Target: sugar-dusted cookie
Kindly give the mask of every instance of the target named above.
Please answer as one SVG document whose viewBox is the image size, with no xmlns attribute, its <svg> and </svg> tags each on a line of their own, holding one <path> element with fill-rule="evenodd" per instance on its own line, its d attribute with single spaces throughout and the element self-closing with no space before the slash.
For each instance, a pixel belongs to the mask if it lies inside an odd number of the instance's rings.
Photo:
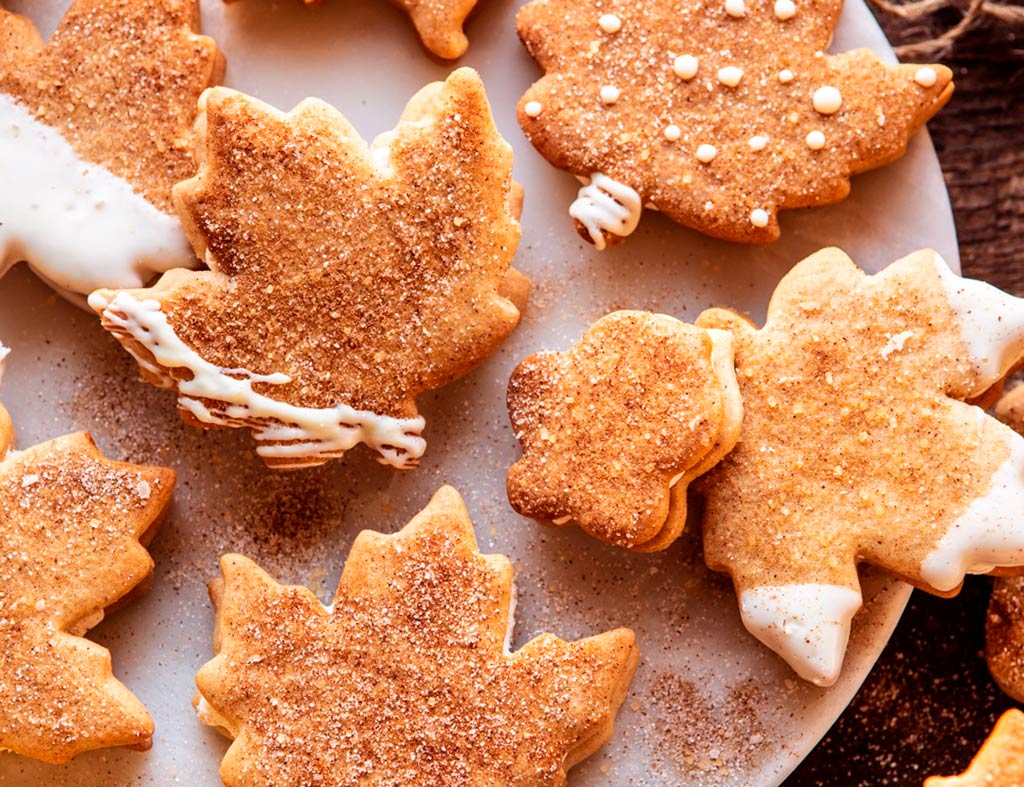
<svg viewBox="0 0 1024 787">
<path fill-rule="evenodd" d="M 1003 691 L 1019 702 L 1024 702 L 1024 577 L 998 578 L 995 583 L 989 606 L 986 627 L 986 657 L 992 676 Z"/>
<path fill-rule="evenodd" d="M 216 609 L 215 656 L 197 675 L 199 717 L 235 739 L 221 765 L 221 778 L 230 787 L 373 784 L 382 787 L 488 785 L 558 787 L 565 784 L 565 772 L 607 741 L 639 656 L 632 632 L 620 629 L 571 643 L 543 633 L 515 652 L 509 648 L 514 601 L 512 564 L 503 556 L 479 554 L 465 505 L 455 490 L 445 486 L 405 528 L 392 536 L 366 531 L 355 540 L 332 605 L 326 609 L 305 587 L 281 586 L 245 557 L 230 554 L 221 560 L 223 577 L 210 584 Z"/>
<path fill-rule="evenodd" d="M 840 671 L 852 617 L 862 604 L 856 564 L 870 562 L 937 596 L 956 594 L 966 574 L 1024 565 L 1024 438 L 967 402 L 994 386 L 1024 354 L 1024 302 L 984 283 L 956 276 L 934 251 L 918 251 L 873 276 L 866 275 L 839 249 L 824 249 L 798 264 L 777 286 L 761 330 L 731 312 L 711 309 L 697 320 L 703 327 L 732 330 L 744 414 L 740 438 L 734 450 L 699 482 L 706 499 L 704 522 L 705 557 L 711 568 L 730 573 L 739 592 L 743 622 L 752 633 L 783 656 L 801 676 L 823 686 L 834 682 Z"/>
<path fill-rule="evenodd" d="M 104 611 L 149 585 L 154 563 L 145 549 L 171 499 L 175 476 L 170 469 L 133 466 L 107 460 L 84 432 L 62 437 L 23 451 L 9 450 L 12 440 L 9 415 L 0 404 L 0 610 L 0 749 L 58 764 L 82 752 L 107 747 L 150 748 L 154 722 L 138 699 L 113 677 L 109 650 L 81 637 L 104 618 Z M 0 373 L 6 351 L 0 345 Z"/>
<path fill-rule="evenodd" d="M 176 391 L 183 419 L 197 426 L 251 427 L 267 465 L 290 468 L 321 464 L 364 441 L 383 462 L 399 468 L 415 467 L 425 448 L 415 397 L 466 373 L 486 359 L 517 324 L 520 312 L 507 297 L 523 287 L 519 273 L 506 280 L 521 231 L 512 211 L 511 148 L 496 131 L 480 78 L 470 69 L 461 69 L 415 96 L 397 126 L 368 146 L 334 108 L 309 98 L 287 115 L 243 94 L 219 87 L 204 94 L 197 126 L 201 171 L 174 189 L 178 207 L 195 248 L 212 271 L 172 271 L 150 290 L 95 292 L 89 300 L 105 324 L 138 360 L 145 379 Z"/>
<path fill-rule="evenodd" d="M 75 0 L 47 44 L 28 19 L 0 8 L 0 170 L 4 174 L 0 198 L 0 271 L 23 259 L 43 278 L 67 295 L 86 294 L 99 287 L 140 287 L 169 268 L 199 265 L 172 209 L 171 186 L 194 173 L 192 125 L 200 92 L 221 79 L 225 63 L 211 39 L 193 33 L 198 27 L 198 0 Z"/>
<path fill-rule="evenodd" d="M 948 777 L 932 776 L 925 781 L 925 787 L 1021 787 L 1024 783 L 1024 712 L 1012 708 L 1000 718 L 989 737 L 970 765 L 969 769 L 960 776 Z"/>
<path fill-rule="evenodd" d="M 682 533 L 686 518 L 686 489 L 692 480 L 709 469 L 731 449 L 739 436 L 742 408 L 733 366 L 732 339 L 728 332 L 701 329 L 667 316 L 636 311 L 619 311 L 601 318 L 568 352 L 544 352 L 526 358 L 513 372 L 508 389 L 509 414 L 525 455 L 510 468 L 507 481 L 509 501 L 519 513 L 553 525 L 576 524 L 599 539 L 640 551 L 665 549 Z"/>
<path fill-rule="evenodd" d="M 832 203 L 848 195 L 850 176 L 899 158 L 912 134 L 950 98 L 952 72 L 943 66 L 885 65 L 869 50 L 825 55 L 843 0 L 533 0 L 518 11 L 518 35 L 546 73 L 518 102 L 518 119 L 531 142 L 548 161 L 587 182 L 569 211 L 582 235 L 599 248 L 634 231 L 645 206 L 709 235 L 739 242 L 766 243 L 779 238 L 779 210 Z"/>
<path fill-rule="evenodd" d="M 461 57 L 468 49 L 468 41 L 463 31 L 464 23 L 477 4 L 477 0 L 391 0 L 392 4 L 405 10 L 409 15 L 424 45 L 431 53 L 440 58 L 450 60 Z M 321 0 L 304 0 L 309 6 Z"/>
</svg>

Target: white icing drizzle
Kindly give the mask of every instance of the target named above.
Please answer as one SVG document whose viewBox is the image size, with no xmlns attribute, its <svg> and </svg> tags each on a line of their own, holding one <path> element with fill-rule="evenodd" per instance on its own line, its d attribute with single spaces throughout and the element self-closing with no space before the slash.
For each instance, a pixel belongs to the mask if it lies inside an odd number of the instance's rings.
<svg viewBox="0 0 1024 787">
<path fill-rule="evenodd" d="M 577 199 L 573 202 L 569 209 L 570 216 L 581 223 L 587 231 L 596 248 L 601 251 L 606 247 L 605 232 L 622 238 L 630 235 L 638 226 L 643 206 L 639 194 L 631 188 L 601 173 L 594 173 L 590 182 L 579 190 Z"/>
<path fill-rule="evenodd" d="M 177 387 L 179 405 L 204 423 L 223 426 L 249 426 L 258 442 L 257 453 L 266 459 L 285 460 L 274 465 L 283 468 L 296 468 L 315 465 L 339 456 L 361 441 L 378 453 L 378 461 L 400 469 L 415 468 L 427 445 L 420 435 L 425 425 L 424 418 L 401 419 L 360 410 L 341 404 L 331 408 L 299 407 L 253 391 L 253 383 L 284 385 L 292 379 L 281 372 L 262 376 L 243 369 L 223 369 L 207 361 L 182 341 L 168 321 L 157 300 L 139 301 L 124 291 L 112 295 L 97 291 L 89 297 L 89 306 L 102 313 L 103 325 L 114 333 L 135 339 L 153 355 L 160 367 L 133 353 L 142 366 L 160 376 L 166 387 Z M 193 375 L 191 380 L 174 380 L 163 369 L 186 369 Z M 224 406 L 213 410 L 200 400 L 216 401 Z"/>
<path fill-rule="evenodd" d="M 5 369 L 6 359 L 10 352 L 10 349 L 8 348 L 0 340 L 0 381 L 2 381 L 3 376 Z"/>
<path fill-rule="evenodd" d="M 862 605 L 862 597 L 858 590 L 845 586 L 813 583 L 777 586 L 762 586 L 743 591 L 740 597 L 741 613 L 744 625 L 750 633 L 781 656 L 802 678 L 822 687 L 833 685 L 840 674 L 849 637 L 852 618 Z"/>
<path fill-rule="evenodd" d="M 971 395 L 979 394 L 1001 379 L 1024 353 L 1024 299 L 1015 297 L 985 282 L 957 276 L 939 254 L 934 254 L 934 263 L 950 306 L 958 319 L 961 336 L 966 345 L 978 379 Z"/>
<path fill-rule="evenodd" d="M 946 592 L 957 588 L 967 573 L 987 574 L 997 567 L 1013 567 L 1024 565 L 1024 444 L 1024 439 L 1007 427 L 1005 433 L 1010 455 L 993 475 L 986 493 L 973 500 L 967 508 L 952 524 L 921 565 L 921 577 L 939 591 Z M 983 411 L 977 408 L 979 420 L 988 418 Z"/>
<path fill-rule="evenodd" d="M 123 180 L 97 164 L 84 162 L 58 131 L 34 118 L 30 112 L 8 95 L 0 94 L 0 171 L 3 175 L 3 187 L 0 191 L 0 276 L 17 261 L 25 260 L 41 277 L 60 291 L 87 294 L 100 287 L 125 288 L 142 287 L 158 274 L 175 267 L 196 267 L 198 262 L 177 219 L 160 211 Z"/>
</svg>

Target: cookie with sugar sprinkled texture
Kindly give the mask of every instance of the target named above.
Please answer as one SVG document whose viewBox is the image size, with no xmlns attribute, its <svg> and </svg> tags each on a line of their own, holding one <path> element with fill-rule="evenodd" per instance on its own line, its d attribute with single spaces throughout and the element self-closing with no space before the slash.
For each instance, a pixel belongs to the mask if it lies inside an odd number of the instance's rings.
<svg viewBox="0 0 1024 787">
<path fill-rule="evenodd" d="M 0 168 L 4 173 L 4 188 L 0 193 L 0 273 L 22 259 L 63 294 L 78 301 L 97 287 L 142 287 L 168 268 L 199 266 L 173 210 L 171 192 L 173 185 L 195 173 L 192 126 L 200 93 L 223 77 L 224 61 L 212 40 L 198 34 L 198 0 L 74 0 L 48 42 L 44 42 L 30 20 L 0 7 Z"/>
<path fill-rule="evenodd" d="M 577 524 L 597 538 L 638 551 L 664 550 L 682 533 L 686 520 L 688 483 L 715 465 L 733 447 L 739 434 L 743 410 L 733 366 L 732 339 L 728 332 L 703 330 L 665 315 L 622 310 L 603 317 L 567 352 L 541 352 L 522 361 L 511 375 L 508 392 L 509 415 L 525 455 L 509 469 L 507 485 L 510 502 L 518 512 L 549 525 Z"/>
<path fill-rule="evenodd" d="M 1018 709 L 1012 709 L 1003 714 L 967 770 L 961 775 L 948 777 L 932 776 L 925 780 L 924 787 L 1020 787 L 1024 782 L 1024 713 Z"/>
<path fill-rule="evenodd" d="M 1024 577 L 998 578 L 995 583 L 987 614 L 986 629 L 986 658 L 993 677 L 1003 691 L 1018 701 L 1024 702 Z M 1001 397 L 994 410 L 996 417 L 1019 433 L 1024 434 L 1024 385 L 1018 385 Z"/>
<path fill-rule="evenodd" d="M 463 31 L 464 23 L 476 7 L 477 0 L 391 0 L 392 4 L 403 9 L 408 13 L 425 48 L 440 59 L 453 60 L 462 56 L 468 48 L 468 40 Z M 322 0 L 305 0 L 307 5 L 317 4 Z M 237 0 L 225 0 L 232 3 Z"/>
<path fill-rule="evenodd" d="M 955 275 L 934 251 L 918 251 L 869 277 L 839 249 L 825 249 L 797 264 L 775 289 L 763 328 L 720 308 L 703 313 L 696 324 L 733 332 L 737 375 L 743 400 L 743 422 L 737 447 L 697 483 L 704 498 L 704 554 L 710 568 L 730 574 L 739 595 L 743 622 L 754 635 L 785 658 L 802 678 L 829 686 L 840 674 L 852 618 L 862 605 L 857 563 L 871 563 L 935 595 L 957 594 L 966 573 L 1019 572 L 1024 563 L 1024 438 L 969 402 L 996 384 L 1024 357 L 1024 302 L 987 284 Z"/>
<path fill-rule="evenodd" d="M 336 109 L 310 98 L 286 114 L 239 92 L 217 87 L 203 94 L 197 126 L 200 166 L 198 175 L 174 188 L 178 209 L 197 254 L 209 263 L 210 272 L 172 271 L 149 290 L 97 290 L 89 299 L 105 325 L 137 359 L 144 378 L 176 391 L 182 418 L 199 427 L 250 427 L 266 464 L 283 470 L 321 464 L 364 442 L 382 462 L 398 468 L 415 467 L 426 448 L 415 396 L 450 382 L 481 364 L 517 325 L 528 281 L 509 267 L 519 241 L 518 190 L 511 179 L 512 151 L 496 130 L 482 83 L 475 71 L 460 68 L 444 82 L 428 85 L 410 101 L 396 128 L 367 145 Z"/>
<path fill-rule="evenodd" d="M 455 490 L 444 486 L 412 521 L 392 536 L 365 530 L 355 539 L 331 607 L 327 608 L 305 587 L 279 585 L 249 559 L 231 554 L 221 560 L 222 575 L 209 586 L 215 606 L 215 657 L 197 674 L 199 717 L 234 739 L 219 770 L 227 787 L 306 784 L 456 787 L 472 784 L 563 787 L 567 770 L 600 748 L 612 735 L 615 716 L 625 696 L 639 656 L 631 631 L 622 628 L 570 643 L 543 633 L 514 652 L 510 646 L 514 600 L 512 564 L 502 555 L 480 555 L 466 508 Z"/>
<path fill-rule="evenodd" d="M 760 245 L 778 239 L 780 210 L 833 203 L 848 195 L 851 175 L 888 163 L 902 155 L 910 138 L 952 95 L 952 72 L 942 65 L 885 65 L 869 50 L 825 55 L 841 6 L 841 0 L 638 0 L 532 0 L 519 11 L 516 24 L 523 43 L 546 73 L 518 102 L 518 119 L 528 138 L 548 161 L 586 181 L 570 211 L 582 236 L 601 248 L 634 232 L 645 205 L 710 236 Z"/>
<path fill-rule="evenodd" d="M 50 763 L 62 763 L 83 752 L 106 747 L 150 748 L 154 723 L 140 701 L 113 676 L 110 651 L 81 637 L 102 620 L 106 611 L 149 587 L 154 563 L 144 546 L 152 538 L 170 502 L 175 479 L 173 470 L 119 463 L 106 459 L 84 432 L 66 436 L 20 451 L 13 451 L 10 417 L 0 404 L 0 598 L 5 613 L 0 618 L 0 663 L 4 664 L 0 690 L 0 748 Z M 0 344 L 0 374 L 7 352 Z"/>
</svg>

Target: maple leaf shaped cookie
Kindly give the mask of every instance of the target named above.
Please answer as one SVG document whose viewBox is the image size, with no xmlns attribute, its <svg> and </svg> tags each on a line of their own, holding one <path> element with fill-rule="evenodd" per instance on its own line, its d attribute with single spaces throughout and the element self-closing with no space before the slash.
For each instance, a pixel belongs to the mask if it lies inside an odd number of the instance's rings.
<svg viewBox="0 0 1024 787">
<path fill-rule="evenodd" d="M 47 44 L 28 19 L 0 8 L 0 167 L 4 174 L 4 188 L 0 192 L 0 272 L 23 259 L 43 278 L 65 294 L 87 294 L 99 287 L 138 287 L 169 268 L 198 265 L 172 208 L 171 186 L 194 173 L 192 125 L 200 92 L 221 79 L 225 64 L 211 39 L 193 33 L 198 26 L 198 0 L 75 0 Z"/>
<path fill-rule="evenodd" d="M 425 47 L 433 54 L 442 59 L 452 60 L 461 57 L 468 48 L 468 41 L 463 31 L 463 24 L 476 6 L 477 0 L 391 0 L 392 4 L 405 10 L 409 15 Z M 317 4 L 321 0 L 305 0 L 307 5 Z"/>
<path fill-rule="evenodd" d="M 589 181 L 570 210 L 582 235 L 600 247 L 635 230 L 644 206 L 659 210 L 675 221 L 713 236 L 739 242 L 766 243 L 779 238 L 779 210 L 832 203 L 848 195 L 850 176 L 900 157 L 911 134 L 944 105 L 952 93 L 951 72 L 943 66 L 884 65 L 872 52 L 861 50 L 825 55 L 843 0 L 672 0 L 534 0 L 518 11 L 518 35 L 547 74 L 527 91 L 518 104 L 519 121 L 531 142 L 550 163 Z"/>
<path fill-rule="evenodd" d="M 509 382 L 508 399 L 510 418 L 525 455 L 510 468 L 507 480 L 509 500 L 518 513 L 556 525 L 575 523 L 597 538 L 642 552 L 667 548 L 683 531 L 686 519 L 686 486 L 727 454 L 739 436 L 742 408 L 733 367 L 731 334 L 700 329 L 665 315 L 621 310 L 601 318 L 570 351 L 533 354 L 518 365 Z"/>
<path fill-rule="evenodd" d="M 150 581 L 153 564 L 146 547 L 172 497 L 174 471 L 123 464 L 105 459 L 85 433 L 62 437 L 24 451 L 7 453 L 11 440 L 10 419 L 0 405 L 0 677 L 0 748 L 56 764 L 89 750 L 120 745 L 144 750 L 150 746 L 154 725 L 144 706 L 112 675 L 110 651 L 80 636 L 102 619 L 105 611 Z"/>
<path fill-rule="evenodd" d="M 925 781 L 925 787 L 1021 787 L 1024 783 L 1024 713 L 1017 709 L 1011 709 L 1002 716 L 967 771 L 960 776 L 948 777 L 932 776 Z"/>
<path fill-rule="evenodd" d="M 834 682 L 840 671 L 852 617 L 861 605 L 857 562 L 870 562 L 938 596 L 956 594 L 965 574 L 1024 565 L 1024 438 L 968 402 L 994 386 L 1024 355 L 1024 302 L 984 283 L 956 276 L 934 251 L 920 251 L 894 263 L 877 275 L 867 276 L 839 249 L 824 249 L 801 262 L 777 285 L 762 329 L 723 309 L 703 313 L 697 325 L 734 331 L 736 367 L 744 408 L 742 432 L 735 449 L 699 482 L 706 499 L 704 522 L 705 557 L 711 568 L 730 573 L 740 595 L 743 622 L 752 633 L 783 656 L 802 677 L 824 686 Z"/>
<path fill-rule="evenodd" d="M 222 558 L 223 577 L 210 585 L 216 607 L 215 656 L 197 675 L 199 716 L 235 739 L 221 765 L 221 778 L 230 787 L 373 784 L 379 787 L 482 785 L 525 787 L 564 786 L 567 769 L 600 747 L 608 738 L 638 659 L 633 633 L 623 628 L 569 644 L 545 633 L 515 652 L 509 650 L 513 595 L 511 563 L 503 556 L 480 555 L 464 504 L 455 490 L 445 486 L 403 530 L 392 536 L 366 531 L 355 540 L 331 608 L 324 608 L 307 588 L 279 585 L 253 563 L 237 554 Z"/>
<path fill-rule="evenodd" d="M 512 212 L 511 148 L 496 131 L 481 81 L 474 71 L 463 69 L 414 96 L 396 128 L 368 146 L 338 112 L 323 102 L 308 98 L 287 115 L 242 94 L 220 87 L 203 94 L 198 123 L 200 174 L 175 188 L 179 209 L 195 248 L 212 269 L 204 272 L 172 271 L 150 290 L 93 293 L 89 302 L 138 361 L 146 380 L 176 390 L 182 417 L 198 426 L 250 426 L 260 444 L 257 451 L 269 465 L 284 468 L 321 464 L 363 441 L 378 453 L 380 461 L 402 468 L 415 466 L 425 447 L 414 397 L 467 373 L 487 358 L 518 323 L 519 311 L 504 294 L 520 230 Z"/>
</svg>

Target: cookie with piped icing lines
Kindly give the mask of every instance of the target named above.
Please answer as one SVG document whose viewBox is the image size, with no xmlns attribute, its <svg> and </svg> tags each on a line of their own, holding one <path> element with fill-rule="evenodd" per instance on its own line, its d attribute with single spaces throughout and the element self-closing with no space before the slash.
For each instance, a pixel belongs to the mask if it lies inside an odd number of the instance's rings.
<svg viewBox="0 0 1024 787">
<path fill-rule="evenodd" d="M 107 610 L 121 605 L 150 585 L 154 564 L 146 548 L 171 500 L 175 477 L 173 470 L 113 462 L 102 455 L 86 433 L 71 434 L 21 451 L 14 451 L 10 417 L 0 404 L 0 605 L 4 611 L 0 619 L 0 749 L 52 763 L 62 763 L 83 752 L 106 747 L 150 748 L 154 723 L 142 703 L 113 676 L 110 651 L 82 636 L 102 620 Z M 0 376 L 8 351 L 0 344 Z"/>
<path fill-rule="evenodd" d="M 1021 787 L 1024 783 L 1024 712 L 1018 709 L 1011 709 L 1004 713 L 966 771 L 958 776 L 947 777 L 933 776 L 925 780 L 924 787 Z"/>
<path fill-rule="evenodd" d="M 987 284 L 955 275 L 934 250 L 917 251 L 869 277 L 838 248 L 821 250 L 795 266 L 776 287 L 762 329 L 730 311 L 715 309 L 700 315 L 698 326 L 733 331 L 737 374 L 744 410 L 740 439 L 732 452 L 698 482 L 704 498 L 704 555 L 710 567 L 730 574 L 739 595 L 742 619 L 749 631 L 780 654 L 805 680 L 830 686 L 840 674 L 852 618 L 862 605 L 857 564 L 872 563 L 930 593 L 949 596 L 957 593 L 966 573 L 990 573 L 1024 567 L 1024 438 L 969 402 L 996 385 L 1024 355 L 1024 302 Z"/>
<path fill-rule="evenodd" d="M 463 25 L 477 4 L 477 0 L 391 0 L 392 4 L 406 11 L 410 17 L 425 48 L 434 55 L 445 60 L 453 60 L 462 56 L 468 48 L 468 40 L 463 31 Z M 304 0 L 307 5 L 317 4 L 322 0 Z M 225 0 L 232 3 L 237 0 Z"/>
<path fill-rule="evenodd" d="M 415 397 L 463 375 L 482 363 L 517 325 L 520 313 L 510 298 L 523 296 L 523 277 L 509 270 L 521 231 L 513 213 L 512 150 L 495 128 L 482 82 L 474 70 L 461 69 L 415 96 L 395 129 L 367 144 L 334 108 L 309 98 L 288 114 L 225 87 L 203 94 L 197 126 L 200 173 L 174 188 L 178 208 L 197 253 L 209 264 L 211 271 L 171 271 L 149 290 L 98 290 L 88 299 L 106 326 L 138 360 L 144 379 L 176 391 L 182 418 L 199 427 L 250 427 L 266 464 L 283 469 L 321 464 L 364 442 L 382 462 L 398 468 L 415 467 L 426 448 Z"/>
<path fill-rule="evenodd" d="M 515 598 L 512 563 L 502 555 L 480 555 L 466 508 L 456 491 L 446 486 L 399 532 L 389 535 L 364 530 L 354 541 L 331 606 L 326 608 L 306 587 L 282 586 L 240 554 L 222 558 L 222 575 L 209 586 L 216 609 L 214 640 L 216 656 L 198 672 L 196 705 L 200 718 L 233 739 L 219 771 L 227 787 L 276 787 L 374 785 L 381 787 L 493 785 L 563 787 L 567 771 L 612 737 L 614 721 L 638 661 L 634 633 L 622 628 L 570 643 L 543 633 L 513 652 L 511 644 Z"/>
<path fill-rule="evenodd" d="M 225 62 L 211 39 L 198 35 L 198 0 L 75 0 L 46 43 L 28 18 L 0 9 L 0 170 L 5 178 L 0 201 L 0 272 L 24 259 L 41 278 L 76 301 L 99 287 L 141 287 L 171 268 L 199 266 L 172 207 L 172 186 L 195 173 L 192 126 L 200 93 L 221 79 Z"/>
<path fill-rule="evenodd" d="M 834 203 L 849 194 L 851 176 L 902 156 L 910 136 L 945 104 L 953 91 L 951 71 L 940 65 L 886 65 L 868 50 L 825 55 L 843 0 L 533 0 L 518 11 L 517 26 L 521 40 L 545 73 L 518 101 L 518 119 L 529 140 L 550 163 L 577 176 L 586 183 L 568 211 L 581 235 L 601 249 L 635 231 L 645 206 L 711 236 L 738 242 L 764 244 L 778 239 L 780 210 Z"/>
<path fill-rule="evenodd" d="M 683 532 L 686 520 L 688 484 L 715 464 L 736 444 L 743 411 L 733 366 L 732 337 L 728 331 L 704 330 L 664 315 L 638 311 L 618 311 L 599 319 L 568 352 L 540 352 L 522 361 L 512 373 L 508 390 L 508 408 L 515 433 L 523 448 L 523 456 L 508 471 L 507 488 L 510 504 L 521 514 L 554 525 L 576 524 L 597 538 L 638 551 L 654 551 L 666 548 Z"/>
</svg>

